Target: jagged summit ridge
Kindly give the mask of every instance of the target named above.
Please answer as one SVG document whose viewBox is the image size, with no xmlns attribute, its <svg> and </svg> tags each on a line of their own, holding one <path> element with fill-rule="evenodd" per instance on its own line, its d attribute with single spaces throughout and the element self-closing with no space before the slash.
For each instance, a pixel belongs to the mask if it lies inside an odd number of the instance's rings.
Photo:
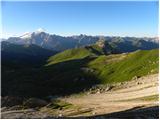
<svg viewBox="0 0 160 120">
<path fill-rule="evenodd" d="M 127 37 L 121 37 L 97 36 L 91 36 L 80 34 L 82 35 L 76 36 L 70 36 L 66 37 L 53 34 L 50 34 L 46 32 L 45 31 L 43 28 L 40 28 L 33 32 L 27 32 L 21 36 L 19 37 L 11 37 L 6 40 L 7 41 L 11 43 L 18 44 L 34 44 L 44 48 L 49 49 L 55 51 L 63 51 L 69 49 L 87 46 L 90 45 L 95 44 L 95 43 L 102 47 L 104 47 L 105 40 L 106 41 L 111 45 L 117 48 L 121 52 L 131 52 L 139 49 L 144 50 L 148 50 L 156 48 L 158 48 L 158 44 L 157 40 L 154 39 L 156 38 L 145 38 Z"/>
</svg>

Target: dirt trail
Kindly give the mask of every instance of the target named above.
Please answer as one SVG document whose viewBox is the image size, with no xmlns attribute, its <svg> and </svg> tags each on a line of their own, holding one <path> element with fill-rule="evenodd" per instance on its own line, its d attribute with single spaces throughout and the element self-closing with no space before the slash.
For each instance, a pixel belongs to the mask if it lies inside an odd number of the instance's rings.
<svg viewBox="0 0 160 120">
<path fill-rule="evenodd" d="M 104 93 L 91 94 L 82 96 L 72 96 L 65 99 L 65 101 L 66 101 L 75 105 L 77 105 L 86 108 L 90 108 L 93 110 L 92 113 L 95 114 L 111 113 L 114 112 L 121 111 L 129 109 L 136 107 L 146 107 L 158 105 L 158 101 L 157 100 L 151 98 L 159 94 L 158 91 L 158 74 L 153 74 L 155 75 L 146 76 L 133 81 L 127 82 L 122 85 L 116 90 L 111 91 Z"/>
<path fill-rule="evenodd" d="M 73 95 L 66 97 L 59 98 L 60 100 L 65 101 L 72 104 L 74 107 L 62 110 L 52 110 L 45 107 L 39 110 L 38 111 L 33 109 L 22 111 L 21 110 L 15 111 L 10 111 L 2 112 L 2 118 L 64 118 L 68 117 L 71 118 L 77 117 L 84 118 L 90 117 L 93 118 L 110 118 L 104 115 L 110 115 L 112 119 L 114 117 L 112 116 L 119 118 L 151 118 L 158 118 L 158 93 L 159 95 L 158 88 L 158 74 L 153 74 L 155 75 L 151 75 L 139 78 L 128 82 L 122 83 L 118 85 L 109 91 L 101 93 L 91 94 L 92 93 L 88 94 L 79 95 L 81 94 L 75 95 Z M 130 111 L 131 109 L 131 113 L 127 113 L 126 111 Z M 122 111 L 123 115 L 120 115 Z M 109 114 L 113 112 L 113 115 Z M 116 112 L 121 112 L 119 113 L 114 113 Z M 130 115 L 132 116 L 127 116 Z"/>
</svg>

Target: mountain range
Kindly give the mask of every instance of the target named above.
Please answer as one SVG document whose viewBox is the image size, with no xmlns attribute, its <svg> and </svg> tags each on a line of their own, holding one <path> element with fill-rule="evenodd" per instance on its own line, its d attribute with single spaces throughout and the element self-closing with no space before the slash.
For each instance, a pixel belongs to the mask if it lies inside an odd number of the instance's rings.
<svg viewBox="0 0 160 120">
<path fill-rule="evenodd" d="M 51 35 L 42 31 L 35 31 L 37 32 L 27 33 L 19 37 L 11 37 L 6 40 L 1 42 L 2 84 L 2 96 L 9 96 L 32 97 L 45 97 L 51 95 L 64 95 L 79 92 L 85 89 L 87 89 L 96 84 L 109 84 L 131 80 L 131 78 L 144 76 L 149 74 L 153 74 L 158 72 L 158 43 L 157 38 L 147 38 L 125 37 L 114 37 L 90 36 L 84 35 L 65 37 L 55 35 Z"/>
<path fill-rule="evenodd" d="M 89 36 L 81 34 L 81 35 L 74 36 L 70 36 L 66 37 L 47 33 L 40 29 L 34 32 L 29 32 L 22 35 L 18 37 L 11 37 L 5 40 L 5 41 L 16 44 L 21 45 L 36 45 L 41 47 L 47 49 L 54 51 L 60 52 L 68 49 L 77 48 L 85 46 L 94 44 L 98 41 L 102 39 L 105 41 L 106 41 L 117 49 L 119 53 L 127 52 L 131 52 L 139 49 L 143 50 L 147 50 L 151 49 L 158 48 L 158 39 L 156 38 L 149 38 L 143 37 L 145 38 L 127 37 L 119 37 L 101 36 Z"/>
</svg>

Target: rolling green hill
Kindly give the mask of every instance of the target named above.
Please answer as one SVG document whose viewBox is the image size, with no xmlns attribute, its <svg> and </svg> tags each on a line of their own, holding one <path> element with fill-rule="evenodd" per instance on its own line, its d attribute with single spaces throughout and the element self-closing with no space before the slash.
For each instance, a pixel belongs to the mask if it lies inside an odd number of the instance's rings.
<svg viewBox="0 0 160 120">
<path fill-rule="evenodd" d="M 97 46 L 98 45 L 93 45 L 91 46 L 82 47 L 80 48 L 70 49 L 60 53 L 49 58 L 48 62 L 48 66 L 49 65 L 57 63 L 66 61 L 71 60 L 78 59 L 82 59 L 88 56 L 96 56 L 104 54 L 104 53 L 103 49 Z"/>
<path fill-rule="evenodd" d="M 62 62 L 53 63 L 50 58 L 49 64 L 48 65 L 44 67 L 43 72 L 47 73 L 44 79 L 47 78 L 46 86 L 49 86 L 49 88 L 54 88 L 59 87 L 57 88 L 62 90 L 57 90 L 61 93 L 65 92 L 61 89 L 67 90 L 76 91 L 76 90 L 86 88 L 95 84 L 109 84 L 126 81 L 143 76 L 151 74 L 158 73 L 158 49 L 155 49 L 151 50 L 144 50 L 136 51 L 131 53 L 115 54 L 108 55 L 100 54 L 94 57 L 88 56 L 87 57 L 88 53 L 86 51 L 87 55 L 85 56 L 84 57 L 81 53 L 79 58 L 79 50 L 75 56 L 77 57 L 70 59 L 66 59 Z M 54 56 L 59 56 L 59 54 L 58 54 Z M 51 92 L 54 89 L 50 89 Z"/>
<path fill-rule="evenodd" d="M 50 60 L 47 68 L 52 69 L 56 68 L 56 72 L 58 70 L 63 71 L 59 74 L 63 76 L 67 79 L 67 78 L 63 73 L 70 76 L 67 76 L 70 77 L 75 75 L 76 76 L 78 70 L 78 74 L 81 73 L 88 75 L 95 76 L 99 80 L 98 83 L 103 83 L 107 84 L 110 83 L 126 81 L 131 79 L 134 77 L 140 77 L 149 74 L 157 73 L 158 71 L 158 49 L 154 49 L 152 50 L 143 50 L 137 51 L 130 53 L 116 54 L 108 55 L 100 54 L 100 55 L 93 58 L 85 56 L 92 55 L 92 51 L 91 53 L 82 51 L 78 51 L 77 53 L 73 53 L 76 55 L 73 57 L 69 58 L 69 55 L 67 56 L 68 58 L 62 60 L 66 61 L 61 63 L 56 64 L 55 60 L 58 60 L 59 54 L 56 55 L 50 58 L 55 58 L 57 59 Z M 69 74 L 68 72 L 71 72 L 71 76 Z M 60 59 L 64 57 L 60 56 Z M 75 69 L 76 67 L 76 71 L 72 71 Z M 85 54 L 80 54 L 82 53 L 87 53 Z M 73 78 L 71 79 L 77 79 L 75 78 L 77 77 Z M 61 52 L 60 55 L 63 55 Z M 58 73 L 55 74 L 58 75 Z"/>
<path fill-rule="evenodd" d="M 48 59 L 46 64 L 35 69 L 28 69 L 24 67 L 17 70 L 7 69 L 7 71 L 3 70 L 2 75 L 2 91 L 3 95 L 9 95 L 42 97 L 49 95 L 59 95 L 70 94 L 81 91 L 87 89 L 96 84 L 109 84 L 126 81 L 143 76 L 156 73 L 158 72 L 158 49 L 148 50 L 140 50 L 133 52 L 129 53 L 115 54 L 106 54 L 106 51 L 104 51 L 104 47 L 100 47 L 96 45 L 94 45 L 78 48 L 67 50 L 58 54 L 54 55 Z"/>
<path fill-rule="evenodd" d="M 82 59 L 88 56 L 92 57 L 96 57 L 100 55 L 104 55 L 111 54 L 116 52 L 116 49 L 112 46 L 106 41 L 100 39 L 100 40 L 96 42 L 96 43 L 89 46 L 88 46 L 77 48 L 66 50 L 65 51 L 60 53 L 53 56 L 48 59 L 48 64 L 46 65 L 49 65 L 61 62 L 67 61 L 69 60 Z"/>
<path fill-rule="evenodd" d="M 130 80 L 134 77 L 139 77 L 150 74 L 158 73 L 158 49 L 153 49 L 155 50 L 144 50 L 132 52 L 133 53 L 115 55 L 103 56 L 101 56 L 96 59 L 92 61 L 88 64 L 88 67 L 96 69 L 97 73 L 96 74 L 101 81 L 101 83 L 107 83 L 120 82 Z"/>
</svg>

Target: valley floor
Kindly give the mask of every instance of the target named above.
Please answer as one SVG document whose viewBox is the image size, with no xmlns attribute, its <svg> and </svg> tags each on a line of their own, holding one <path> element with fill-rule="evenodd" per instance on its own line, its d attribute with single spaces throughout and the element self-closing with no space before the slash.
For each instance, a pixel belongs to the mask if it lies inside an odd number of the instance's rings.
<svg viewBox="0 0 160 120">
<path fill-rule="evenodd" d="M 102 93 L 98 92 L 93 94 L 85 92 L 87 93 L 77 95 L 73 95 L 59 98 L 59 100 L 65 101 L 65 102 L 73 104 L 73 107 L 69 107 L 68 109 L 56 110 L 53 111 L 44 107 L 37 111 L 32 109 L 24 112 L 25 111 L 2 111 L 2 118 L 58 118 L 56 117 L 65 118 L 158 118 L 158 107 L 159 105 L 158 100 L 159 96 L 158 87 L 158 74 L 154 74 L 154 75 L 145 76 L 129 82 L 122 83 L 110 90 Z"/>
</svg>

